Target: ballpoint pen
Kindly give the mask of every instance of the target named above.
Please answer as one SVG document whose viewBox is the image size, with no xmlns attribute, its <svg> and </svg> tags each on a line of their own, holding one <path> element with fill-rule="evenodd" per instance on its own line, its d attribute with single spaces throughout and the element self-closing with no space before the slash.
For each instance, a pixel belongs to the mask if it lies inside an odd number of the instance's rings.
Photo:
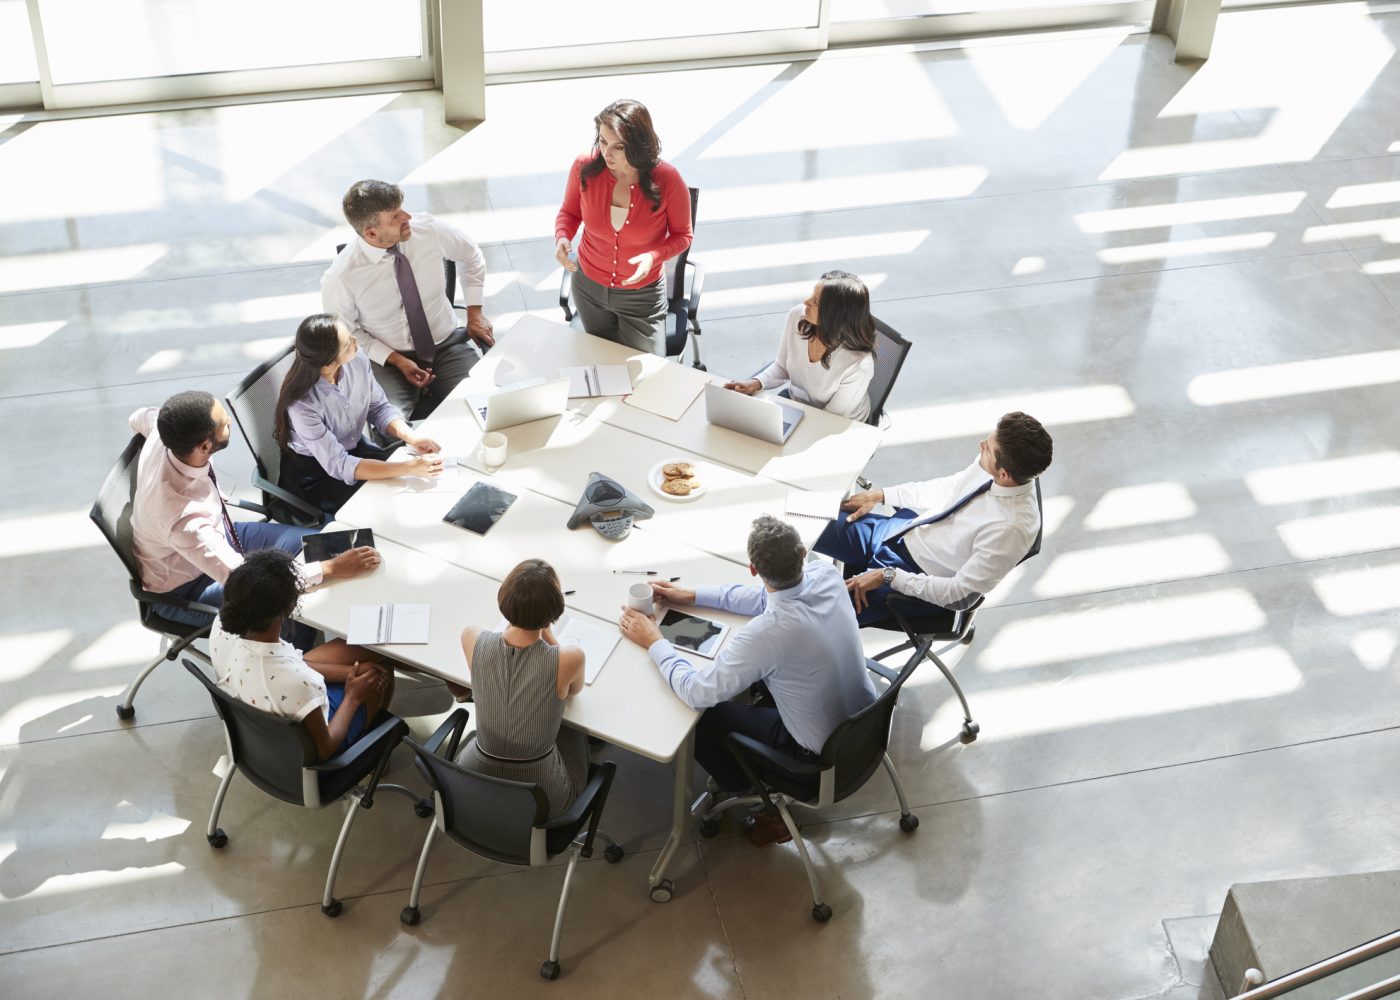
<svg viewBox="0 0 1400 1000">
<path fill-rule="evenodd" d="M 669 578 L 669 582 L 676 582 L 680 580 L 682 576 L 674 576 Z"/>
<path fill-rule="evenodd" d="M 658 575 L 658 571 L 652 570 L 615 570 L 611 571 L 616 575 L 620 574 L 643 575 Z"/>
<path fill-rule="evenodd" d="M 568 590 L 563 592 L 563 596 L 570 596 L 575 594 L 577 590 Z"/>
</svg>

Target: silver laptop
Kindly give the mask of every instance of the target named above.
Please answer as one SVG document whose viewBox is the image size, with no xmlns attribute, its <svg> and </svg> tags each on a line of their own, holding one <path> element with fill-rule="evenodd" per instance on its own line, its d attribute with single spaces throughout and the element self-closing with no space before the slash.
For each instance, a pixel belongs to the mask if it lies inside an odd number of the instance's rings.
<svg viewBox="0 0 1400 1000">
<path fill-rule="evenodd" d="M 503 387 L 494 391 L 468 394 L 467 405 L 483 429 L 489 432 L 563 414 L 568 404 L 569 379 L 561 378 L 548 381 L 536 379 Z"/>
<path fill-rule="evenodd" d="M 805 415 L 801 409 L 783 404 L 768 398 L 752 397 L 711 382 L 703 389 L 707 421 L 775 444 L 783 444 Z"/>
</svg>

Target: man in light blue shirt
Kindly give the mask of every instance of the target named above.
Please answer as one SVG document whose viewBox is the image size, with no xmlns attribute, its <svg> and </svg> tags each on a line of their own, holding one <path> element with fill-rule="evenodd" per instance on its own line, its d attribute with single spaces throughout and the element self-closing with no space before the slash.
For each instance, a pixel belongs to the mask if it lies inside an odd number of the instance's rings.
<svg viewBox="0 0 1400 1000">
<path fill-rule="evenodd" d="M 692 662 L 665 639 L 652 619 L 630 608 L 624 611 L 620 628 L 626 637 L 647 649 L 675 694 L 692 708 L 705 709 L 696 730 L 696 759 L 725 791 L 741 791 L 749 783 L 724 741 L 730 732 L 739 732 L 800 759 L 815 759 L 832 730 L 877 697 L 867 671 L 856 618 L 840 573 L 828 562 L 809 562 L 795 528 L 766 514 L 754 521 L 747 545 L 751 571 L 764 585 L 708 586 L 691 591 L 668 583 L 652 583 L 655 598 L 673 605 L 694 605 L 754 616 L 752 620 L 731 636 L 712 664 Z M 772 700 L 751 705 L 729 700 L 761 681 Z"/>
</svg>

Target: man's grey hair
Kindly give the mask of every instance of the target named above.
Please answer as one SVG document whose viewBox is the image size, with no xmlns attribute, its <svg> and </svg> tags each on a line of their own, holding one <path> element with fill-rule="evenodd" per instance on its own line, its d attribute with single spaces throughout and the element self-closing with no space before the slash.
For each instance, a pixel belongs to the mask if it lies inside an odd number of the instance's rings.
<svg viewBox="0 0 1400 1000">
<path fill-rule="evenodd" d="M 792 588 L 802 582 L 806 551 L 794 526 L 768 515 L 764 515 L 754 520 L 747 542 L 747 552 L 751 564 L 765 584 L 777 590 Z"/>
<path fill-rule="evenodd" d="M 342 204 L 343 211 L 347 221 L 358 234 L 362 235 L 366 229 L 376 224 L 380 213 L 385 211 L 394 212 L 402 205 L 403 192 L 397 185 L 380 180 L 368 179 L 356 182 L 345 195 Z"/>
</svg>

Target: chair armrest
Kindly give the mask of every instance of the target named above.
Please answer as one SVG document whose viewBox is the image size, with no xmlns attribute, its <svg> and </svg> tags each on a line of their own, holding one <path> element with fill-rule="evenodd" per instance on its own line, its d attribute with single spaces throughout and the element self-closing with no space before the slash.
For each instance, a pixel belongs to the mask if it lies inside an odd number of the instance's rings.
<svg viewBox="0 0 1400 1000">
<path fill-rule="evenodd" d="M 220 612 L 218 608 L 186 599 L 174 597 L 167 594 L 157 594 L 144 590 L 135 580 L 131 580 L 129 584 L 131 594 L 138 602 L 152 604 L 162 604 L 182 609 L 215 616 Z M 209 630 L 207 626 L 202 633 L 198 633 L 196 637 L 207 637 Z"/>
<path fill-rule="evenodd" d="M 570 304 L 572 285 L 571 272 L 565 267 L 561 279 L 559 298 L 559 304 L 565 315 L 566 322 L 572 322 L 573 314 Z"/>
<path fill-rule="evenodd" d="M 743 734 L 731 732 L 726 739 L 729 749 L 750 782 L 757 791 L 768 809 L 775 809 L 767 785 L 760 776 L 756 764 L 762 762 L 794 775 L 817 775 L 824 769 L 824 765 L 801 762 L 782 753 Z"/>
<path fill-rule="evenodd" d="M 378 723 L 348 748 L 325 761 L 309 766 L 310 771 L 334 771 L 351 767 L 367 756 L 382 755 L 385 759 L 408 731 L 407 724 L 396 715 L 384 713 Z"/>
<path fill-rule="evenodd" d="M 261 491 L 270 494 L 289 506 L 321 524 L 325 524 L 329 519 L 326 514 L 303 499 L 282 487 L 267 480 L 255 471 L 252 477 L 252 485 Z"/>
<path fill-rule="evenodd" d="M 688 308 L 688 316 L 693 323 L 697 323 L 697 316 L 700 306 L 700 301 L 703 288 L 705 269 L 700 263 L 687 259 L 687 266 L 693 269 L 692 283 Z"/>
<path fill-rule="evenodd" d="M 425 751 L 448 760 L 455 758 L 462 732 L 468 721 L 468 709 L 458 708 L 445 719 L 436 730 L 422 745 Z M 440 751 L 445 741 L 448 745 L 445 753 Z"/>
<path fill-rule="evenodd" d="M 582 846 L 583 857 L 590 857 L 601 814 L 616 771 L 616 765 L 610 761 L 604 761 L 597 766 L 585 787 L 564 814 L 545 823 L 544 829 L 552 830 L 579 825 L 587 816 L 590 820 L 589 827 Z"/>
<path fill-rule="evenodd" d="M 265 518 L 270 516 L 266 508 L 262 505 L 251 501 L 240 499 L 235 499 L 229 506 L 253 512 L 262 516 Z"/>
</svg>

